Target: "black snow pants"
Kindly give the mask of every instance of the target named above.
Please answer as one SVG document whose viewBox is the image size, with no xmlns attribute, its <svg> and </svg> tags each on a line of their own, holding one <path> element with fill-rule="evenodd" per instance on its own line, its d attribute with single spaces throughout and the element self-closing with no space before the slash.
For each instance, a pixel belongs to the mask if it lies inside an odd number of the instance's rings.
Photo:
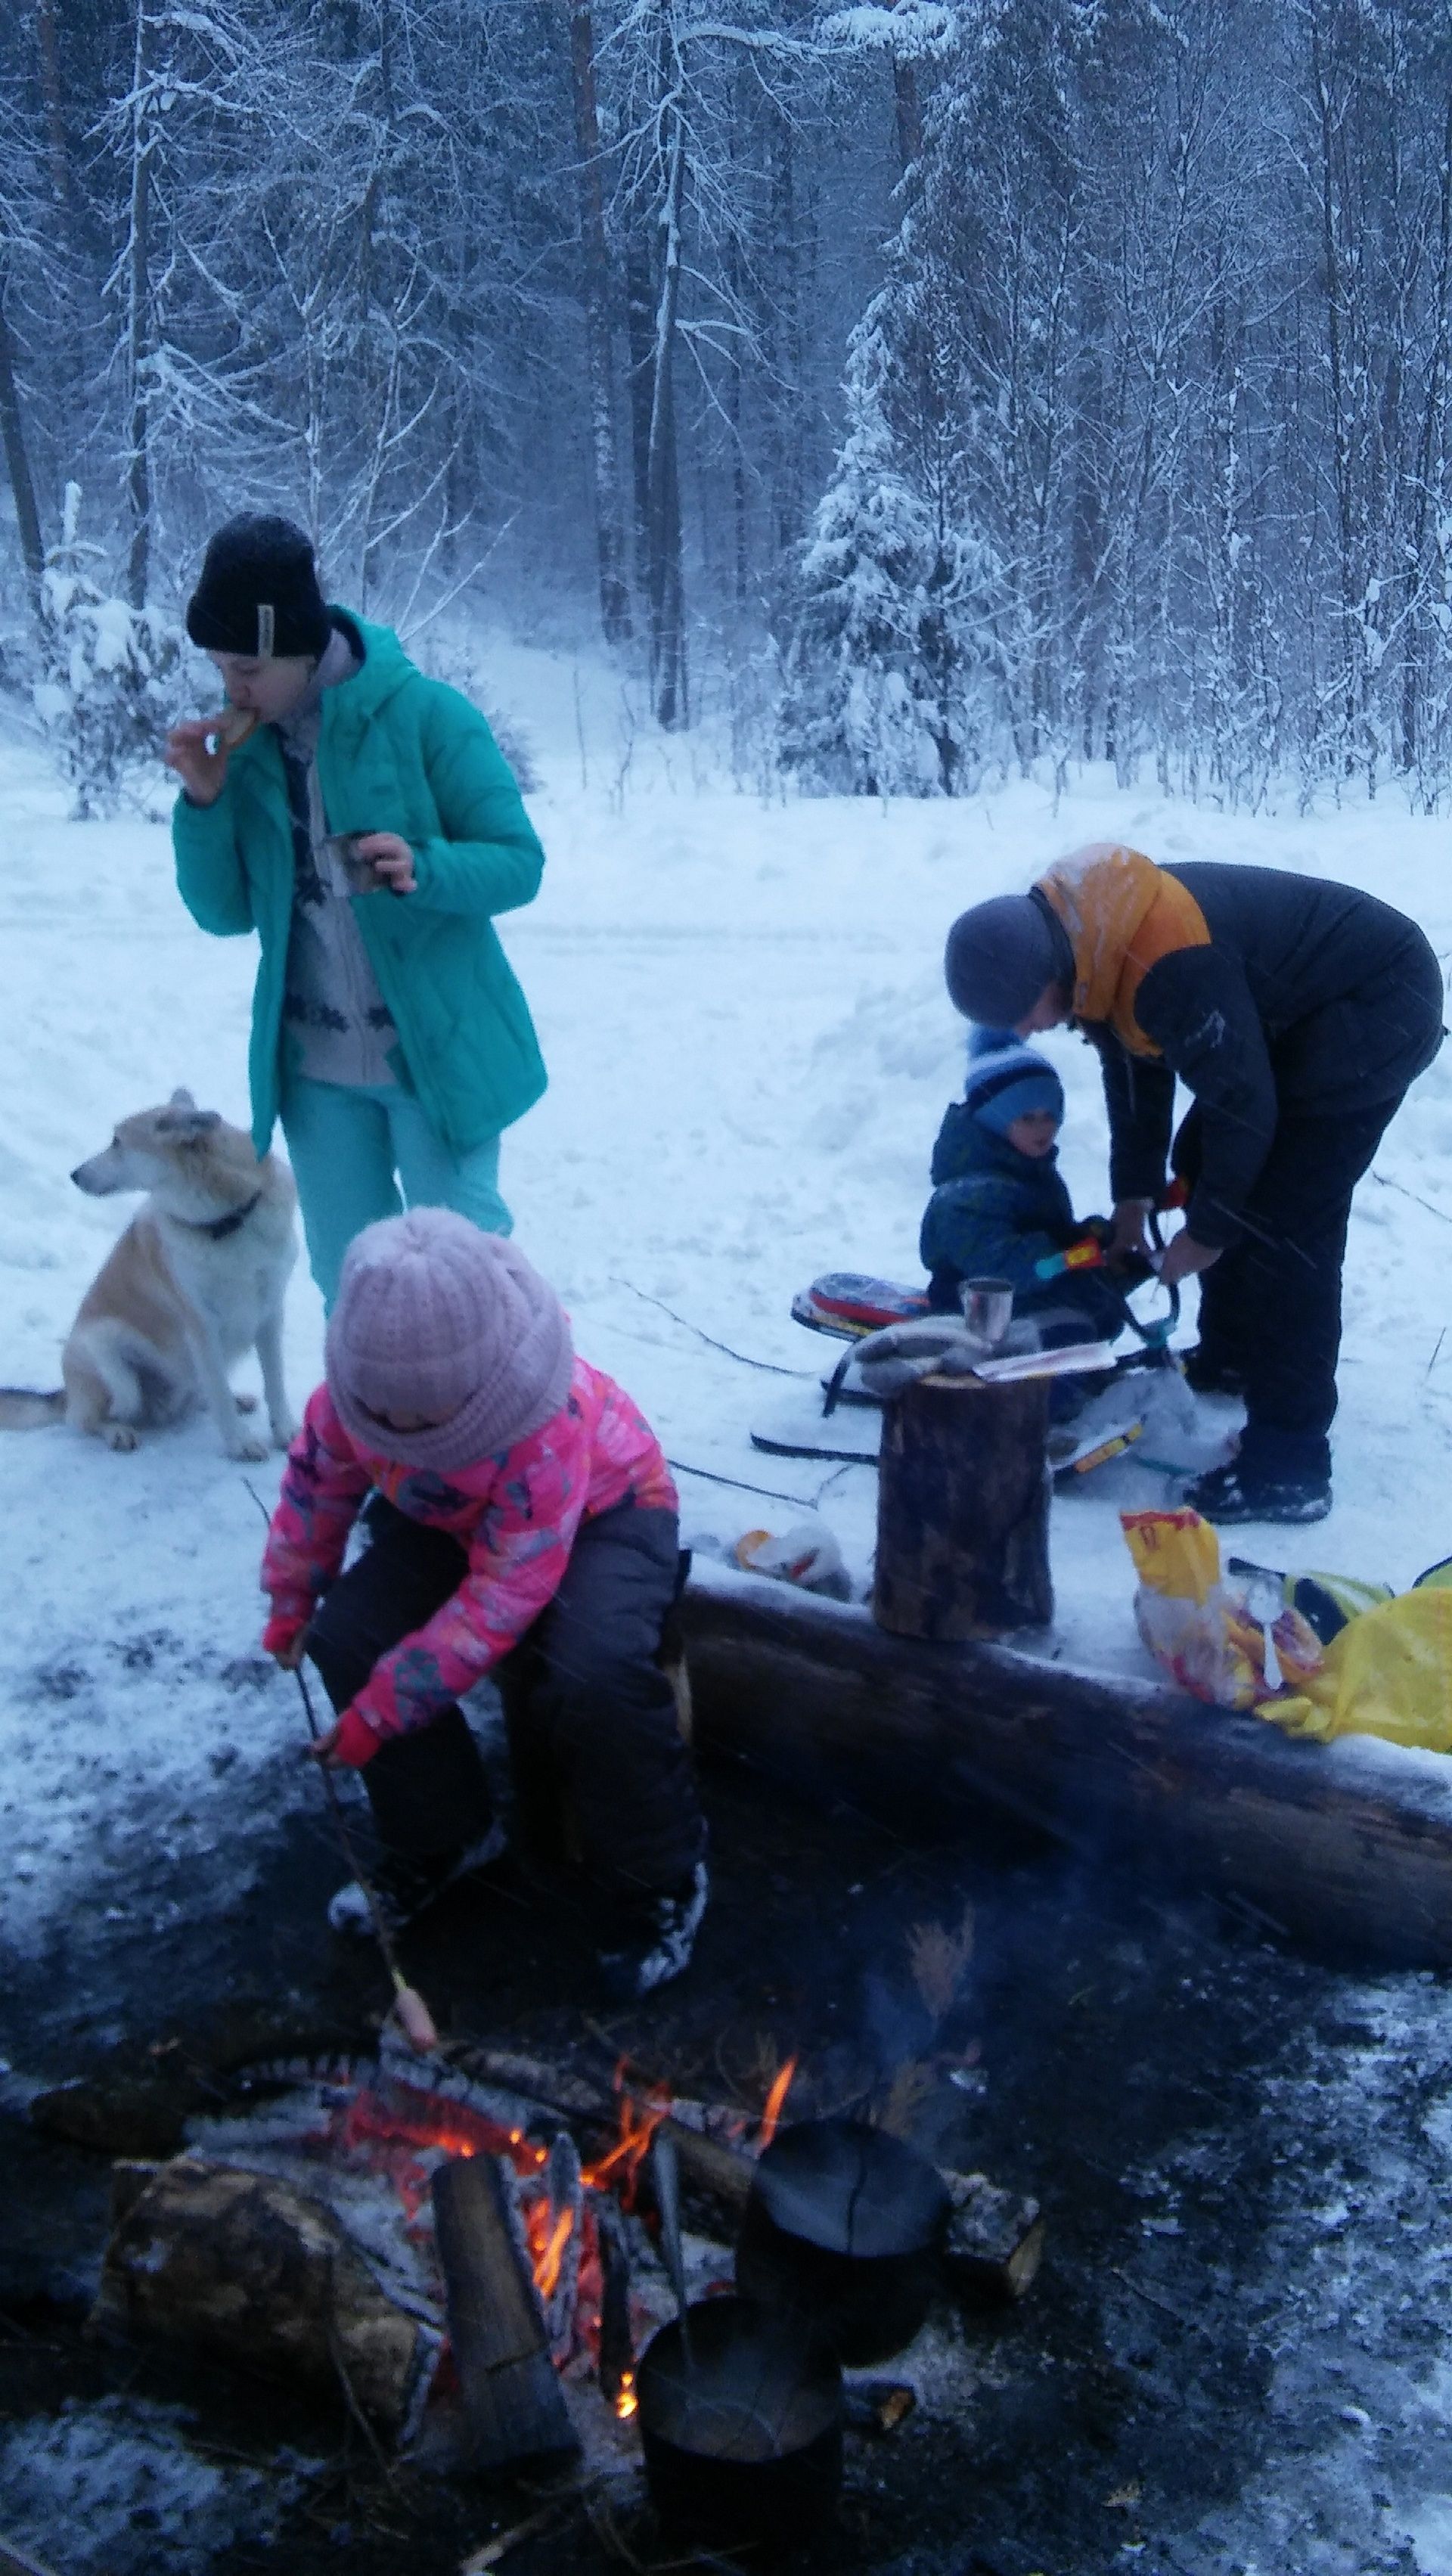
<svg viewBox="0 0 1452 2576">
<path fill-rule="evenodd" d="M 659 1661 L 664 1627 L 677 1595 L 681 1563 L 675 1513 L 626 1503 L 581 1523 L 559 1591 L 495 1674 L 506 1708 L 512 1767 L 525 1813 L 569 1811 L 588 1880 L 608 1904 L 678 1888 L 704 1851 L 705 1830 L 670 1682 Z M 361 1690 L 378 1659 L 423 1624 L 458 1589 L 469 1567 L 465 1550 L 449 1533 L 413 1520 L 377 1494 L 366 1507 L 370 1544 L 324 1596 L 311 1624 L 307 1647 L 339 1712 Z M 382 1844 L 411 1858 L 428 1859 L 471 1844 L 488 1830 L 493 1808 L 485 1768 L 461 1709 L 451 1703 L 426 1727 L 385 1741 L 361 1772 Z"/>
<path fill-rule="evenodd" d="M 1237 1372 L 1244 1386 L 1248 1422 L 1240 1450 L 1244 1462 L 1269 1476 L 1330 1473 L 1329 1428 L 1337 1406 L 1336 1374 L 1341 1332 L 1342 1270 L 1352 1196 L 1400 1102 L 1396 1100 L 1326 1118 L 1287 1113 L 1278 1122 L 1272 1147 L 1242 1212 L 1243 1234 L 1200 1279 L 1200 1344 L 1208 1363 Z M 1200 1111 L 1190 1110 L 1174 1142 L 1173 1167 L 1193 1184 L 1199 1169 Z"/>
</svg>

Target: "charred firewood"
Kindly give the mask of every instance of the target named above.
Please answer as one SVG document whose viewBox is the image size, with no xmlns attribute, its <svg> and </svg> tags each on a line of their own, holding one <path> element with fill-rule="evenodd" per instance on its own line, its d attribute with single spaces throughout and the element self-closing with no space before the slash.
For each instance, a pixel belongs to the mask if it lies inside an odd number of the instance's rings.
<svg viewBox="0 0 1452 2576">
<path fill-rule="evenodd" d="M 596 2085 L 521 2053 L 484 2046 L 469 2049 L 462 2062 L 483 2081 L 507 2085 L 545 2112 L 564 2117 L 598 2135 L 608 2132 L 615 2113 Z M 722 2125 L 738 2116 L 709 2106 L 680 2101 L 660 2126 L 676 2145 L 683 2174 L 695 2186 L 737 2212 L 745 2204 L 754 2170 L 754 2159 L 708 2131 L 707 2123 L 719 2120 Z"/>
<path fill-rule="evenodd" d="M 568 2130 L 560 2130 L 553 2141 L 544 2171 L 549 2219 L 546 2260 L 553 2277 L 540 2280 L 545 2323 L 553 2357 L 558 2363 L 568 2358 L 571 2350 L 579 2284 L 579 2260 L 584 2199 L 579 2151 Z"/>
<path fill-rule="evenodd" d="M 624 2228 L 615 2206 L 602 2198 L 595 2207 L 602 2280 L 600 2311 L 598 2377 L 602 2394 L 613 2406 L 633 2382 L 635 2363 L 630 2306 L 630 2259 Z"/>
<path fill-rule="evenodd" d="M 945 2173 L 953 2206 L 943 2258 L 945 2277 L 957 2297 L 971 2304 L 1014 2302 L 1023 2297 L 1039 2270 L 1046 2228 L 1037 2201 L 994 2186 L 984 2174 Z"/>
<path fill-rule="evenodd" d="M 500 2158 L 482 2155 L 448 2162 L 433 2176 L 432 2193 L 439 2258 L 445 2275 L 449 2332 L 466 2417 L 469 2465 L 482 2471 L 522 2460 L 571 2452 L 578 2447 L 562 2397 L 514 2197 L 514 2176 Z"/>
</svg>

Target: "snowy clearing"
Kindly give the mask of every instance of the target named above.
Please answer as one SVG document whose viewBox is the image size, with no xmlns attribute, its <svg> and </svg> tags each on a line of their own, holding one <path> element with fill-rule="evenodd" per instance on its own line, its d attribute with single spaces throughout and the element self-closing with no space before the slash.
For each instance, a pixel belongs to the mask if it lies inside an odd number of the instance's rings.
<svg viewBox="0 0 1452 2576">
<path fill-rule="evenodd" d="M 941 938 L 954 912 L 1091 836 L 1122 835 L 1160 858 L 1248 859 L 1365 885 L 1417 915 L 1444 957 L 1452 953 L 1444 825 L 1386 804 L 1246 820 L 1091 781 L 1062 799 L 1020 783 L 973 802 L 763 801 L 693 775 L 690 749 L 633 742 L 606 677 L 562 657 L 500 646 L 493 658 L 501 699 L 528 712 L 545 782 L 531 804 L 549 856 L 542 897 L 503 928 L 539 1025 L 552 1080 L 545 1101 L 506 1138 L 503 1178 L 521 1241 L 566 1297 L 582 1349 L 631 1387 L 681 1467 L 687 1537 L 708 1548 L 792 1517 L 791 1506 L 708 1476 L 818 1500 L 860 1582 L 868 1572 L 876 1498 L 871 1470 L 762 1457 L 748 1426 L 788 1385 L 707 1345 L 705 1333 L 812 1386 L 837 1351 L 789 1321 L 791 1292 L 820 1269 L 845 1266 L 917 1278 L 916 1237 L 935 1125 L 961 1080 L 962 1030 L 940 986 Z M 201 1421 L 120 1457 L 58 1429 L 3 1438 L 0 1462 L 12 1546 L 10 1655 L 0 1710 L 6 1834 L 16 1860 L 2 1899 L 6 1931 L 30 1945 L 54 1913 L 101 1901 L 144 1848 L 212 1851 L 224 1786 L 228 1826 L 212 1872 L 245 1864 L 238 1792 L 295 1741 L 292 1697 L 257 1663 L 257 1506 Z M 129 1207 L 84 1199 L 66 1177 L 124 1115 L 184 1084 L 240 1120 L 254 943 L 203 937 L 177 899 L 163 821 L 73 824 L 38 754 L 12 746 L 0 773 L 8 829 L 0 1208 L 5 1380 L 50 1386 L 74 1306 Z M 1444 1055 L 1406 1103 L 1357 1202 L 1349 1253 L 1335 1516 L 1315 1532 L 1246 1534 L 1252 1553 L 1404 1583 L 1452 1545 L 1444 1499 L 1452 1406 L 1452 1195 L 1441 1175 L 1452 1137 L 1452 1056 Z M 1058 1619 L 1050 1650 L 1103 1669 L 1143 1670 L 1116 1507 L 1164 1498 L 1165 1481 L 1124 1462 L 1054 1508 Z M 1070 1095 L 1062 1159 L 1078 1210 L 1105 1205 L 1104 1120 L 1090 1052 L 1061 1033 L 1049 1039 Z M 290 1300 L 289 1371 L 298 1404 L 319 1372 L 321 1307 L 301 1264 Z M 274 1490 L 276 1464 L 251 1472 L 260 1494 Z"/>
</svg>

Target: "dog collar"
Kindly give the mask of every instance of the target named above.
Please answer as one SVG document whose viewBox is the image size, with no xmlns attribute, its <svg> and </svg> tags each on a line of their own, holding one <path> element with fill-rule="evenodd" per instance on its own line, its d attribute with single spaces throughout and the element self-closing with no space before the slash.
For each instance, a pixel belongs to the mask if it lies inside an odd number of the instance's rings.
<svg viewBox="0 0 1452 2576">
<path fill-rule="evenodd" d="M 189 1230 L 198 1231 L 213 1241 L 224 1240 L 240 1229 L 259 1204 L 262 1194 L 260 1190 L 249 1201 L 216 1220 L 202 1221 L 174 1219 Z"/>
</svg>

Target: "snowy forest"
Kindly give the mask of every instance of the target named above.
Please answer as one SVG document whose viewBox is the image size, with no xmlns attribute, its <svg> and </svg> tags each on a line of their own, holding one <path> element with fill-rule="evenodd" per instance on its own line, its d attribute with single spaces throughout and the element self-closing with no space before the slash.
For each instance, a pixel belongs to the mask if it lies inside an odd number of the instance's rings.
<svg viewBox="0 0 1452 2576">
<path fill-rule="evenodd" d="M 833 793 L 965 795 L 988 776 L 1089 762 L 1236 806 L 1397 781 L 1425 809 L 1452 786 L 1452 9 L 1445 0 L 905 0 L 829 11 L 799 0 L 17 0 L 0 29 L 0 418 L 8 480 L 3 674 L 54 722 L 78 720 L 78 672 L 105 676 L 101 768 L 154 732 L 180 610 L 209 527 L 240 506 L 286 508 L 315 534 L 332 595 L 413 631 L 456 599 L 533 637 L 592 642 L 621 657 L 662 728 L 718 722 L 742 773 Z"/>
</svg>

